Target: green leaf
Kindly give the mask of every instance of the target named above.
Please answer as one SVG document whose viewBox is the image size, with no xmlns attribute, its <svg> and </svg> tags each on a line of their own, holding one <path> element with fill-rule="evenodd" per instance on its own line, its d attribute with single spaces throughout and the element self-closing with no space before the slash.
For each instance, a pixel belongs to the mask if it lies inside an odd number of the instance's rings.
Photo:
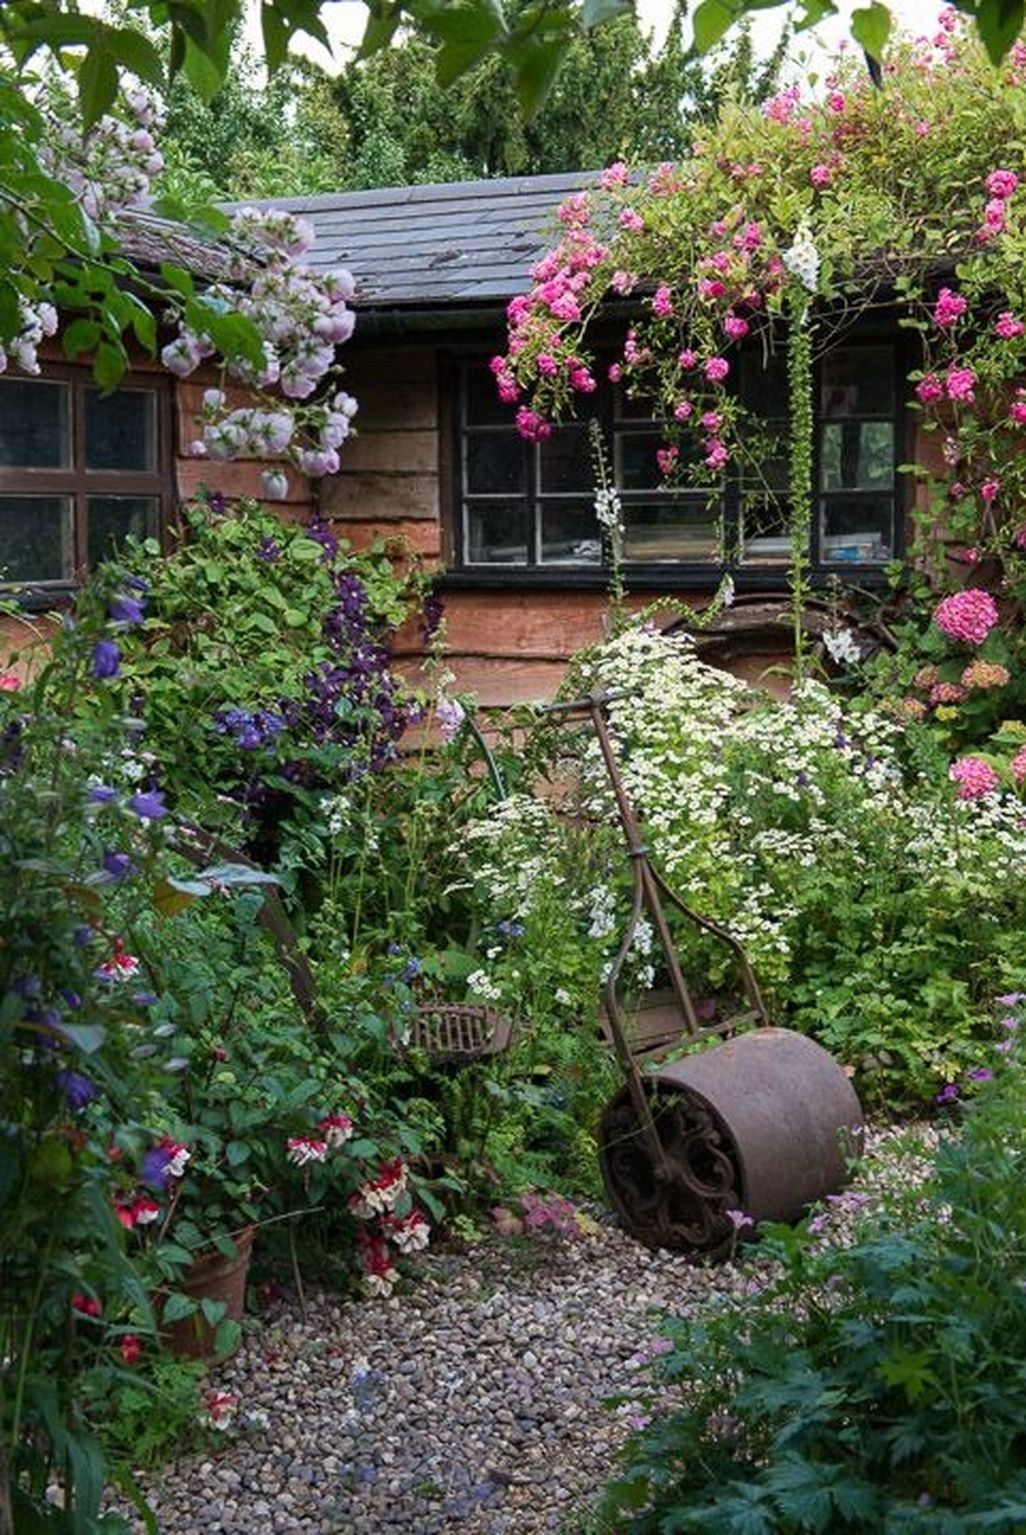
<svg viewBox="0 0 1026 1535">
<path fill-rule="evenodd" d="M 93 363 L 93 374 L 96 381 L 104 392 L 110 392 L 117 388 L 128 368 L 128 357 L 122 344 L 103 340 L 96 351 Z"/>
<path fill-rule="evenodd" d="M 164 1306 L 162 1317 L 163 1323 L 168 1324 L 185 1319 L 194 1315 L 198 1309 L 197 1302 L 190 1297 L 180 1293 L 170 1295 Z"/>
<path fill-rule="evenodd" d="M 62 342 L 65 355 L 72 359 L 84 353 L 91 353 L 101 338 L 102 330 L 97 321 L 84 318 L 77 318 L 62 332 Z"/>
<path fill-rule="evenodd" d="M 981 0 L 976 14 L 976 25 L 989 57 L 995 66 L 1000 65 L 1004 58 L 1018 38 L 1024 26 L 1024 0 Z"/>
<path fill-rule="evenodd" d="M 226 1158 L 230 1167 L 238 1167 L 250 1159 L 251 1151 L 249 1145 L 241 1141 L 230 1141 L 226 1148 Z"/>
<path fill-rule="evenodd" d="M 225 1318 L 217 1326 L 214 1337 L 214 1353 L 219 1357 L 225 1356 L 235 1351 L 241 1342 L 242 1330 L 239 1322 L 233 1319 Z"/>
<path fill-rule="evenodd" d="M 211 1327 L 215 1327 L 225 1317 L 227 1310 L 227 1302 L 215 1300 L 209 1297 L 203 1297 L 200 1302 L 202 1313 L 205 1319 Z"/>
<path fill-rule="evenodd" d="M 365 29 L 358 52 L 357 58 L 367 58 L 390 44 L 400 24 L 401 17 L 398 8 L 393 5 L 377 5 L 372 3 L 369 8 Z"/>
<path fill-rule="evenodd" d="M 564 39 L 558 38 L 545 43 L 535 43 L 523 54 L 515 68 L 515 80 L 518 99 L 523 113 L 529 119 L 535 115 L 544 103 L 554 83 L 566 54 L 566 45 Z"/>
<path fill-rule="evenodd" d="M 160 55 L 153 43 L 142 33 L 132 28 L 118 28 L 106 27 L 106 46 L 118 62 L 141 79 L 159 87 L 164 84 L 164 69 Z"/>
<path fill-rule="evenodd" d="M 117 69 L 112 58 L 101 40 L 91 46 L 79 70 L 78 87 L 80 108 L 85 129 L 92 127 L 114 102 L 119 84 Z"/>
<path fill-rule="evenodd" d="M 694 15 L 692 53 L 700 55 L 710 51 L 724 36 L 736 17 L 735 11 L 722 0 L 702 0 Z"/>
<path fill-rule="evenodd" d="M 232 887 L 252 885 L 279 885 L 279 879 L 274 875 L 248 865 L 235 863 L 224 863 L 211 866 L 201 871 L 199 878 L 212 884 Z"/>
<path fill-rule="evenodd" d="M 71 1043 L 84 1054 L 89 1055 L 96 1053 L 102 1046 L 108 1033 L 102 1024 L 74 1024 L 62 1022 L 60 1026 L 60 1035 Z"/>
<path fill-rule="evenodd" d="M 162 263 L 160 267 L 160 276 L 164 283 L 176 292 L 188 297 L 193 297 L 195 290 L 195 285 L 191 274 L 186 269 L 171 263 Z"/>
<path fill-rule="evenodd" d="M 851 32 L 854 38 L 871 58 L 878 61 L 882 59 L 890 35 L 892 24 L 891 14 L 887 6 L 875 0 L 873 4 L 856 10 L 852 13 Z"/>
<path fill-rule="evenodd" d="M 68 1145 L 53 1138 L 47 1138 L 34 1148 L 29 1158 L 28 1166 L 30 1177 L 36 1181 L 49 1186 L 59 1186 L 67 1182 L 73 1170 L 73 1159 Z"/>
</svg>

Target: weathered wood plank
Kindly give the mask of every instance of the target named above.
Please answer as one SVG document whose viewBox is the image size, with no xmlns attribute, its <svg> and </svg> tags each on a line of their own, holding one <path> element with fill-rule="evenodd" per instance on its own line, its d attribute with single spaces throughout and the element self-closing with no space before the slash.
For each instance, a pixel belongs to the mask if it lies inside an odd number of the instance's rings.
<svg viewBox="0 0 1026 1535">
<path fill-rule="evenodd" d="M 347 473 L 344 467 L 340 474 L 321 480 L 321 504 L 325 515 L 331 519 L 391 522 L 406 520 L 439 520 L 439 484 L 437 474 Z"/>
<path fill-rule="evenodd" d="M 437 473 L 439 466 L 438 440 L 436 432 L 429 430 L 407 430 L 363 429 L 342 448 L 344 473 L 369 472 Z"/>
<path fill-rule="evenodd" d="M 435 380 L 389 382 L 386 372 L 383 377 L 374 375 L 354 386 L 352 391 L 359 401 L 360 409 L 355 421 L 361 433 L 379 429 L 434 429 L 438 421 L 438 394 Z M 347 374 L 346 383 L 352 382 Z"/>
<path fill-rule="evenodd" d="M 178 496 L 183 499 L 190 499 L 198 494 L 201 486 L 208 485 L 233 500 L 244 497 L 266 500 L 261 481 L 262 464 L 254 461 L 240 461 L 224 464 L 212 464 L 201 459 L 179 458 L 174 465 Z M 312 505 L 312 495 L 309 482 L 290 466 L 286 471 L 289 489 L 284 503 L 292 505 Z"/>
</svg>

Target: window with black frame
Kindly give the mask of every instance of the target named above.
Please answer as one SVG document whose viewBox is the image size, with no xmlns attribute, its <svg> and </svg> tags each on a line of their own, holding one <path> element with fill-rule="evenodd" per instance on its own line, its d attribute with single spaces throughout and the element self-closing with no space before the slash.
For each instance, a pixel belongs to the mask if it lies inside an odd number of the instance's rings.
<svg viewBox="0 0 1026 1535">
<path fill-rule="evenodd" d="M 0 377 L 0 582 L 46 588 L 66 586 L 115 551 L 126 535 L 157 535 L 169 484 L 165 425 L 166 389 L 162 381 L 130 385 L 107 395 L 96 389 L 87 370 L 57 369 L 41 378 Z"/>
<path fill-rule="evenodd" d="M 524 443 L 511 424 L 511 409 L 498 401 L 487 365 L 474 361 L 461 364 L 457 434 L 457 563 L 462 569 L 517 572 L 600 571 L 608 556 L 594 510 L 596 478 L 588 422 L 598 419 L 625 519 L 624 558 L 631 569 L 754 572 L 785 568 L 790 556 L 792 515 L 788 492 L 788 438 L 786 358 L 779 353 L 766 357 L 752 350 L 735 367 L 735 381 L 749 418 L 721 495 L 664 478 L 656 456 L 666 437 L 650 408 L 610 384 L 579 400 L 577 419 L 558 426 L 543 443 Z M 897 345 L 877 341 L 836 347 L 818 365 L 816 381 L 816 502 L 809 530 L 812 558 L 818 568 L 880 567 L 894 557 L 899 533 Z M 680 455 L 699 449 L 688 438 L 679 445 Z"/>
</svg>

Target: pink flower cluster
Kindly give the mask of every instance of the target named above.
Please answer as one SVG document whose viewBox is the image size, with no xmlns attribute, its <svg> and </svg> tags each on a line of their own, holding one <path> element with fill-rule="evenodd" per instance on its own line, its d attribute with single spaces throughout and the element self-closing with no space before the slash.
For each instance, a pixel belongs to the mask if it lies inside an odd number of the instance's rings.
<svg viewBox="0 0 1026 1535">
<path fill-rule="evenodd" d="M 941 328 L 949 328 L 967 313 L 968 302 L 964 296 L 945 286 L 941 288 L 936 300 L 933 313 L 934 323 Z"/>
<path fill-rule="evenodd" d="M 1012 759 L 1010 765 L 1010 770 L 1015 783 L 1021 787 L 1026 782 L 1026 746 L 1022 746 Z"/>
<path fill-rule="evenodd" d="M 994 792 L 1000 785 L 1000 779 L 995 770 L 983 759 L 973 756 L 967 756 L 954 761 L 949 770 L 949 778 L 958 785 L 956 799 L 963 801 L 973 800 Z"/>
<path fill-rule="evenodd" d="M 941 600 L 933 614 L 933 622 L 949 638 L 962 643 L 973 645 L 980 645 L 999 621 L 997 606 L 990 594 L 978 588 L 967 588 Z"/>
<path fill-rule="evenodd" d="M 976 234 L 977 241 L 982 244 L 988 243 L 1002 233 L 1006 227 L 1007 203 L 1015 192 L 1018 185 L 1018 177 L 1015 172 L 999 168 L 988 175 L 984 184 L 989 199 L 985 205 L 983 222 Z"/>
</svg>

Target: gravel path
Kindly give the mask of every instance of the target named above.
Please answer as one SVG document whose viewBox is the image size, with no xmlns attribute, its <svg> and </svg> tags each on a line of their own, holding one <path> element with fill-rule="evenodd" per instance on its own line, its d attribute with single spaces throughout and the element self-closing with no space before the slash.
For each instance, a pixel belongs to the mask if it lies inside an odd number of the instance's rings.
<svg viewBox="0 0 1026 1535">
<path fill-rule="evenodd" d="M 290 1303 L 258 1329 L 212 1383 L 241 1397 L 239 1424 L 218 1454 L 171 1465 L 149 1495 L 164 1535 L 258 1535 L 295 1530 L 326 1535 L 442 1535 L 527 1535 L 560 1529 L 571 1511 L 584 1509 L 613 1469 L 615 1451 L 637 1409 L 630 1402 L 645 1390 L 644 1361 L 662 1311 L 686 1312 L 706 1297 L 752 1283 L 752 1260 L 701 1270 L 668 1253 L 651 1254 L 615 1229 L 603 1227 L 600 1235 L 576 1242 L 538 1237 L 526 1248 L 493 1238 L 466 1253 L 428 1256 L 413 1292 L 385 1301 L 349 1302 L 315 1292 L 301 1321 Z M 610 1411 L 603 1399 L 623 1393 L 628 1402 Z M 267 1427 L 244 1423 L 254 1413 Z"/>
<path fill-rule="evenodd" d="M 686 1313 L 722 1294 L 759 1286 L 759 1249 L 746 1248 L 742 1263 L 697 1269 L 677 1255 L 649 1252 L 608 1224 L 579 1243 L 548 1237 L 517 1244 L 492 1238 L 463 1253 L 426 1255 L 413 1290 L 386 1301 L 344 1301 L 323 1292 L 310 1295 L 305 1321 L 288 1300 L 256 1327 L 234 1360 L 218 1370 L 211 1384 L 242 1399 L 237 1424 L 213 1452 L 169 1466 L 149 1492 L 163 1535 L 263 1535 L 300 1531 L 318 1535 L 533 1535 L 563 1529 L 572 1514 L 583 1514 L 614 1468 L 616 1447 L 628 1432 L 647 1383 L 644 1369 L 662 1312 Z M 604 1399 L 622 1394 L 627 1400 L 611 1410 Z"/>
</svg>

